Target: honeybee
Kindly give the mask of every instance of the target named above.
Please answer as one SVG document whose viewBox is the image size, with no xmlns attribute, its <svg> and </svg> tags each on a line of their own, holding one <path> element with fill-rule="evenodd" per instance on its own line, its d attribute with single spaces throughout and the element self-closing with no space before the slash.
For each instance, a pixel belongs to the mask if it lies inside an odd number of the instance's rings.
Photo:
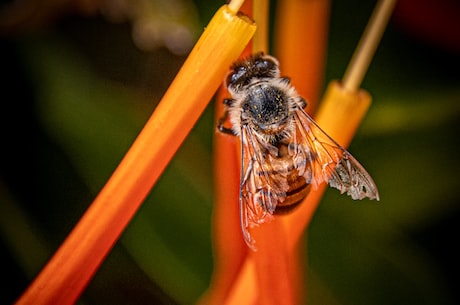
<svg viewBox="0 0 460 305">
<path fill-rule="evenodd" d="M 241 173 L 239 205 L 241 226 L 244 239 L 250 247 L 254 249 L 254 242 L 248 229 L 272 219 L 273 215 L 288 213 L 298 206 L 309 193 L 311 189 L 316 189 L 321 183 L 326 183 L 355 199 L 369 198 L 379 200 L 378 190 L 372 178 L 363 167 L 351 154 L 325 133 L 304 110 L 307 104 L 290 83 L 288 78 L 280 77 L 279 63 L 276 58 L 262 53 L 258 53 L 234 63 L 224 82 L 231 96 L 231 99 L 224 99 L 225 113 L 218 123 L 218 131 L 239 137 L 241 141 Z M 227 117 L 231 124 L 230 128 L 224 126 Z"/>
</svg>

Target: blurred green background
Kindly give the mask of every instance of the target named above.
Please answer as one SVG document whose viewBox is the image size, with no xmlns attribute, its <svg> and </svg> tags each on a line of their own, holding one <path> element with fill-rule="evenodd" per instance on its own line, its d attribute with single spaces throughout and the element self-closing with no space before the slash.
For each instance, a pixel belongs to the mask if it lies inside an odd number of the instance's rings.
<svg viewBox="0 0 460 305">
<path fill-rule="evenodd" d="M 0 231 L 1 275 L 0 304 L 11 304 L 28 285 L 73 227 L 109 177 L 155 107 L 184 60 L 187 52 L 222 1 L 121 1 L 47 0 L 43 1 L 2 1 L 0 9 L 1 124 L 0 195 Z M 455 281 L 458 277 L 459 187 L 458 141 L 460 110 L 460 56 L 459 29 L 449 17 L 460 14 L 459 5 L 456 1 L 400 1 L 362 86 L 373 95 L 373 104 L 349 150 L 372 174 L 380 190 L 381 202 L 355 202 L 333 190 L 328 190 L 314 218 L 308 233 L 308 305 L 325 304 L 459 304 L 460 298 Z M 193 304 L 208 286 L 213 266 L 210 232 L 213 198 L 212 161 L 213 109 L 212 102 L 79 300 L 78 304 Z M 376 2 L 353 1 L 332 1 L 325 84 L 333 79 L 340 79 Z M 430 30 L 414 27 L 410 24 L 428 26 Z M 427 5 L 434 5 L 434 9 L 422 10 Z"/>
</svg>

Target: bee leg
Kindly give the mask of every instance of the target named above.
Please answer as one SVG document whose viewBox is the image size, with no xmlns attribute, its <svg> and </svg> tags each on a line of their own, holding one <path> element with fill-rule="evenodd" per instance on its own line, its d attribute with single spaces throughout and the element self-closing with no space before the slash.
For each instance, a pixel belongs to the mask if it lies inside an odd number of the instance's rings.
<svg viewBox="0 0 460 305">
<path fill-rule="evenodd" d="M 232 99 L 226 98 L 223 100 L 223 104 L 226 106 L 232 106 L 232 105 L 234 102 L 234 100 Z"/>
<path fill-rule="evenodd" d="M 231 135 L 236 136 L 235 132 L 230 128 L 224 126 L 224 124 L 225 118 L 220 118 L 218 122 L 218 126 L 217 127 L 220 132 Z"/>
<path fill-rule="evenodd" d="M 282 82 L 283 80 L 283 83 L 288 84 L 290 84 L 290 78 L 286 77 L 281 77 L 282 78 L 280 78 Z"/>
<path fill-rule="evenodd" d="M 217 126 L 218 130 L 223 133 L 231 135 L 236 136 L 236 135 L 232 129 L 224 126 L 224 124 L 228 117 L 228 109 L 226 109 L 223 116 L 219 119 Z M 233 102 L 233 100 L 231 99 L 224 99 L 223 103 L 225 104 L 223 105 L 230 106 Z"/>
</svg>

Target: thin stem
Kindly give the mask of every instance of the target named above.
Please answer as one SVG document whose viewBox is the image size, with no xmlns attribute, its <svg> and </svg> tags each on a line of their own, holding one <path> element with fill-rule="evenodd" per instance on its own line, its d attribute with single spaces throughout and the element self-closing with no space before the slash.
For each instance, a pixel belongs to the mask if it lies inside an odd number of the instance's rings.
<svg viewBox="0 0 460 305">
<path fill-rule="evenodd" d="M 343 78 L 342 83 L 345 90 L 354 91 L 359 89 L 362 81 L 381 38 L 391 15 L 396 2 L 396 0 L 380 0 L 377 4 L 366 28 L 348 66 Z"/>
<path fill-rule="evenodd" d="M 229 4 L 228 2 L 228 9 L 234 13 L 238 12 L 242 5 L 243 5 L 244 1 L 245 0 L 231 0 Z"/>
</svg>

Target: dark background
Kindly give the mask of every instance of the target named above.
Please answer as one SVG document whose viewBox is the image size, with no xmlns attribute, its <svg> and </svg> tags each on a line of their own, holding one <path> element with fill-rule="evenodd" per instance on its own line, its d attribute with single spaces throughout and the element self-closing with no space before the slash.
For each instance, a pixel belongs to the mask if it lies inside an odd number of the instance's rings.
<svg viewBox="0 0 460 305">
<path fill-rule="evenodd" d="M 170 46 L 171 28 L 160 26 L 171 20 L 191 30 L 193 43 L 222 1 L 196 1 L 178 17 L 166 6 L 151 7 L 135 15 L 124 9 L 94 1 L 47 1 L 41 3 L 2 1 L 0 9 L 1 124 L 0 185 L 0 242 L 2 286 L 0 304 L 10 304 L 22 293 L 82 215 L 133 141 L 185 59 L 186 51 Z M 455 284 L 458 273 L 459 187 L 458 143 L 460 108 L 460 43 L 458 18 L 460 11 L 457 1 L 420 1 L 400 0 L 362 86 L 373 95 L 373 104 L 349 150 L 372 174 L 380 190 L 381 202 L 356 202 L 329 189 L 313 220 L 308 233 L 308 304 L 458 304 L 460 298 Z M 211 103 L 142 207 L 81 297 L 79 304 L 191 304 L 207 289 L 212 270 L 210 231 L 213 197 L 212 162 L 213 108 Z M 326 73 L 326 82 L 341 78 L 375 3 L 355 1 L 332 1 Z M 158 47 L 148 47 L 138 40 L 134 30 L 141 19 L 160 21 Z"/>
</svg>

